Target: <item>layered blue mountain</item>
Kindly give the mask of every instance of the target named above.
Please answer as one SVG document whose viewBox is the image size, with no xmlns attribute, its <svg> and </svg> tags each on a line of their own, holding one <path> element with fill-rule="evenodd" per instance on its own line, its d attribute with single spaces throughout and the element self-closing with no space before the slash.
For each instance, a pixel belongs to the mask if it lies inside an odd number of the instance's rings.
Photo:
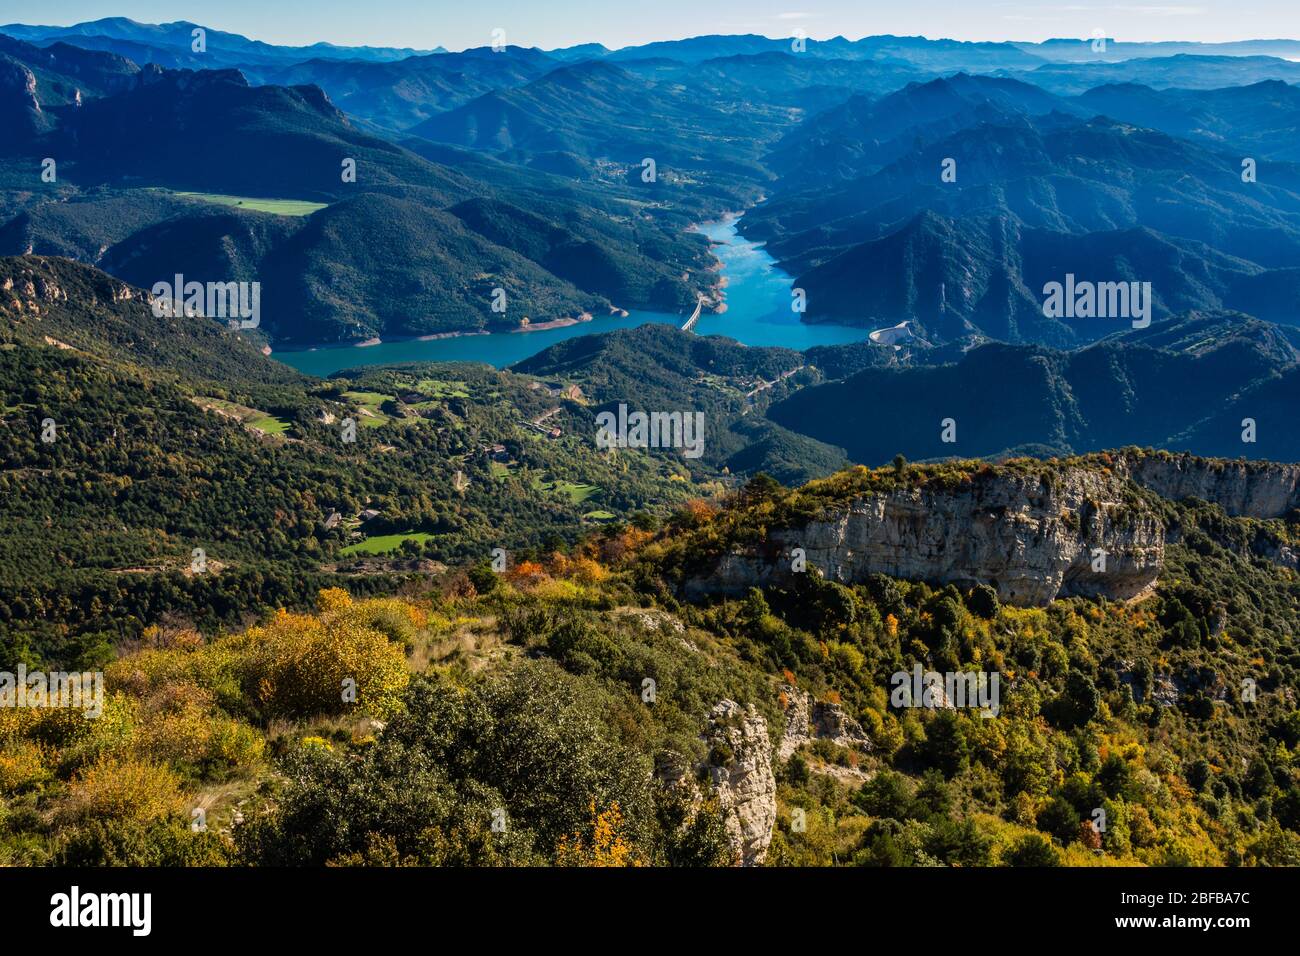
<svg viewBox="0 0 1300 956">
<path fill-rule="evenodd" d="M 104 267 L 144 288 L 175 274 L 263 283 L 266 317 L 261 329 L 273 342 L 309 344 L 504 328 L 638 307 L 687 313 L 713 282 L 706 244 L 675 219 L 621 217 L 627 187 L 590 191 L 553 175 L 483 158 L 462 171 L 359 129 L 317 86 L 250 85 L 240 71 L 140 69 L 108 54 L 38 47 L 6 39 L 9 60 L 0 61 L 0 109 L 13 119 L 6 146 L 14 154 L 0 166 L 12 186 L 0 215 L 0 247 L 7 253 L 69 255 Z M 309 215 L 289 217 L 258 212 L 238 197 L 310 201 L 325 207 Z M 42 157 L 57 157 L 57 177 L 42 182 Z M 505 293 L 506 312 L 492 310 L 498 288 Z M 213 197 L 234 196 L 235 207 L 213 205 Z M 96 84 L 81 82 L 76 67 Z M 355 181 L 343 174 L 354 163 Z"/>
<path fill-rule="evenodd" d="M 302 344 L 493 329 L 636 307 L 686 314 L 704 292 L 717 301 L 712 259 L 691 223 L 743 208 L 746 235 L 763 240 L 808 301 L 804 320 L 878 327 L 906 322 L 921 345 L 966 347 L 989 339 L 1069 348 L 1102 339 L 1139 316 L 1081 317 L 1043 314 L 1045 287 L 1056 281 L 1150 284 L 1145 318 L 1158 323 L 1191 310 L 1233 310 L 1285 324 L 1300 317 L 1300 186 L 1295 87 L 1277 78 L 1291 75 L 1289 40 L 1235 46 L 1067 43 L 975 43 L 890 36 L 810 41 L 754 36 L 704 36 L 616 50 L 588 43 L 549 52 L 512 46 L 451 52 L 277 46 L 207 29 L 203 54 L 193 53 L 191 22 L 151 25 L 111 19 L 69 27 L 0 27 L 0 117 L 6 124 L 0 252 L 72 255 L 142 285 L 180 270 L 264 281 L 270 312 L 264 331 L 273 342 Z M 238 197 L 310 201 L 325 207 L 297 218 L 256 212 Z M 30 189 L 45 156 L 58 156 L 59 180 Z M 488 308 L 496 288 L 513 303 L 505 318 Z M 209 69 L 167 70 L 194 54 Z M 112 44 L 135 44 L 140 62 L 111 51 Z M 212 205 L 213 193 L 236 198 L 233 208 Z M 355 183 L 339 174 L 355 161 Z"/>
<path fill-rule="evenodd" d="M 118 54 L 142 64 L 149 62 L 169 68 L 216 68 L 228 66 L 298 62 L 311 59 L 394 61 L 432 50 L 338 46 L 328 43 L 318 43 L 307 46 L 284 46 L 271 44 L 186 21 L 157 24 L 142 23 L 123 17 L 110 17 L 65 27 L 18 24 L 0 25 L 0 33 L 41 46 L 61 43 Z M 202 48 L 196 50 L 195 29 L 202 29 Z"/>
<path fill-rule="evenodd" d="M 1017 80 L 961 75 L 912 85 L 878 100 L 859 96 L 811 118 L 777 144 L 766 159 L 780 173 L 774 197 L 744 218 L 746 234 L 764 240 L 807 296 L 806 321 L 830 321 L 879 327 L 907 321 L 933 345 L 972 336 L 1064 346 L 1096 340 L 1116 329 L 1096 317 L 1071 323 L 1044 313 L 1045 285 L 1072 277 L 1093 283 L 1150 283 L 1151 315 L 1156 321 L 1192 309 L 1231 309 L 1286 323 L 1300 322 L 1300 167 L 1283 158 L 1295 101 L 1293 88 L 1271 83 L 1207 93 L 1107 87 L 1079 98 L 1060 98 Z M 1101 111 L 1109 106 L 1147 125 L 1114 119 Z M 1271 156 L 1254 149 L 1272 142 Z"/>
</svg>

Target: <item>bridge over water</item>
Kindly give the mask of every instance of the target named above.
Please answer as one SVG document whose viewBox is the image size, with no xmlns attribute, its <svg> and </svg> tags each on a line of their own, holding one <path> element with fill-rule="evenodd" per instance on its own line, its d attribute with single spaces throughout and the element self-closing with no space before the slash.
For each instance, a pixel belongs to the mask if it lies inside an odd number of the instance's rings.
<svg viewBox="0 0 1300 956">
<path fill-rule="evenodd" d="M 692 315 L 681 328 L 682 331 L 693 332 L 696 324 L 700 316 L 704 302 L 704 297 L 701 293 L 698 298 L 696 309 Z"/>
</svg>

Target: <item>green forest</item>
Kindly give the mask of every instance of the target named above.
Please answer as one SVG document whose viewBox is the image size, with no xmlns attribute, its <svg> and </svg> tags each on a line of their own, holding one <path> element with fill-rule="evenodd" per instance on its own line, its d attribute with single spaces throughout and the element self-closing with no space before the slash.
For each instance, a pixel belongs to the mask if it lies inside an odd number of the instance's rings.
<svg viewBox="0 0 1300 956">
<path fill-rule="evenodd" d="M 1293 651 L 1295 574 L 1242 556 L 1240 526 L 1208 506 L 1173 509 L 1190 542 L 1172 549 L 1169 581 L 1138 605 L 1068 598 L 1041 609 L 1002 605 L 990 587 L 940 588 L 878 576 L 849 587 L 808 572 L 795 586 L 702 603 L 679 603 L 670 582 L 701 538 L 752 530 L 798 493 L 755 480 L 719 511 L 698 501 L 666 522 L 597 530 L 574 546 L 495 572 L 485 563 L 443 574 L 394 598 L 355 598 L 339 588 L 321 590 L 311 612 L 277 611 L 258 625 L 205 638 L 191 628 L 153 625 L 106 667 L 107 705 L 99 721 L 64 711 L 6 710 L 0 777 L 5 794 L 4 859 L 98 865 L 730 865 L 737 855 L 707 781 L 744 756 L 702 718 L 718 700 L 734 700 L 763 721 L 778 748 L 797 694 L 850 716 L 864 731 L 860 745 L 806 739 L 773 766 L 776 818 L 765 860 L 769 865 L 952 866 L 1133 865 L 1295 865 L 1300 859 L 1299 712 L 1291 693 L 1300 659 Z M 891 707 L 888 675 L 917 664 L 940 670 L 993 670 L 1005 680 L 999 714 Z M 1257 696 L 1239 693 L 1247 675 L 1257 682 Z M 338 691 L 355 679 L 355 698 Z"/>
<path fill-rule="evenodd" d="M 595 412 L 633 386 L 624 370 L 641 354 L 646 401 L 696 401 L 731 435 L 744 435 L 752 383 L 796 367 L 800 355 L 700 339 L 683 355 L 673 329 L 582 339 L 508 371 L 463 364 L 363 368 L 320 380 L 293 373 L 218 324 L 156 317 L 117 280 L 68 262 L 31 258 L 0 263 L 8 280 L 0 355 L 0 649 L 15 666 L 104 672 L 104 714 L 95 720 L 67 708 L 0 708 L 0 862 L 96 865 L 1109 865 L 1293 865 L 1300 862 L 1297 568 L 1285 557 L 1300 541 L 1300 511 L 1253 519 L 1201 498 L 1166 499 L 1127 477 L 1176 461 L 1168 453 L 1137 449 L 1072 457 L 846 467 L 834 454 L 793 483 L 731 473 L 724 455 L 690 463 L 669 453 L 606 455 L 590 439 Z M 1159 531 L 1165 544 L 1158 579 L 1133 601 L 1083 595 L 1017 605 L 991 585 L 838 573 L 811 560 L 801 573 L 708 590 L 729 555 L 775 558 L 789 536 L 874 501 L 939 500 L 1011 487 L 1033 507 L 1078 485 L 1095 498 L 1056 519 L 1061 533 Z M 924 671 L 997 674 L 1003 693 L 994 720 L 964 708 L 895 706 L 890 681 L 919 665 Z M 1209 475 L 1269 478 L 1279 466 L 1193 460 Z M 768 451 L 802 439 L 775 430 Z"/>
</svg>

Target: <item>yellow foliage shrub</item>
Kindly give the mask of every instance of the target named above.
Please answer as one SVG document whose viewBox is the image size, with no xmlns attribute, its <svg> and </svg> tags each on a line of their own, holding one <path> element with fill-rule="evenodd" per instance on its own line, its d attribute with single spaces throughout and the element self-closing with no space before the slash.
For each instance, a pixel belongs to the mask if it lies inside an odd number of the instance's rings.
<svg viewBox="0 0 1300 956">
<path fill-rule="evenodd" d="M 616 800 L 605 810 L 597 812 L 594 803 L 591 808 L 592 815 L 591 834 L 588 839 L 577 833 L 562 838 L 556 850 L 556 864 L 560 866 L 581 867 L 623 867 L 644 865 L 623 833 L 625 821 L 619 804 Z"/>
<path fill-rule="evenodd" d="M 608 578 L 610 572 L 597 561 L 585 557 L 578 558 L 571 562 L 571 571 L 574 578 L 581 584 L 590 585 L 599 584 Z"/>
<path fill-rule="evenodd" d="M 221 640 L 192 649 L 147 650 L 113 662 L 105 668 L 105 680 L 108 687 L 139 697 L 144 697 L 166 685 L 189 683 L 213 692 L 218 698 L 235 699 L 240 693 L 239 658 Z"/>
<path fill-rule="evenodd" d="M 551 579 L 542 581 L 532 588 L 531 592 L 534 597 L 547 602 L 557 602 L 570 603 L 581 600 L 584 596 L 584 591 L 580 586 L 572 581 Z"/>
<path fill-rule="evenodd" d="M 339 588 L 329 588 L 318 591 L 317 604 L 318 613 L 327 613 L 340 611 L 352 606 L 352 597 L 346 590 Z"/>
<path fill-rule="evenodd" d="M 402 643 L 428 622 L 427 612 L 395 598 L 356 602 L 341 588 L 321 591 L 316 615 L 293 614 L 280 610 L 268 624 L 251 628 L 241 634 L 223 637 L 193 650 L 148 650 L 113 663 L 105 672 L 108 685 L 142 698 L 165 691 L 170 695 L 206 693 L 206 703 L 194 700 L 196 708 L 213 702 L 229 707 L 249 698 L 269 717 L 295 717 L 352 713 L 383 718 L 392 714 L 409 679 Z M 189 752 L 206 747 L 184 726 L 194 718 L 172 717 L 166 726 L 156 728 L 152 743 L 166 753 Z M 355 703 L 344 699 L 345 683 L 349 679 L 355 682 Z M 239 749 L 246 750 L 252 743 L 245 739 Z"/>
<path fill-rule="evenodd" d="M 103 714 L 97 719 L 85 721 L 89 728 L 89 732 L 74 739 L 72 743 L 63 747 L 60 753 L 60 761 L 66 766 L 75 766 L 90 763 L 107 755 L 127 755 L 134 743 L 138 727 L 139 701 L 120 693 L 113 693 L 106 696 Z"/>
<path fill-rule="evenodd" d="M 403 600 L 392 598 L 380 598 L 354 604 L 333 616 L 333 620 L 349 623 L 355 626 L 372 628 L 381 632 L 391 641 L 404 645 L 412 643 L 418 631 L 428 627 L 429 617 L 427 612 Z"/>
<path fill-rule="evenodd" d="M 148 759 L 169 763 L 214 764 L 229 768 L 249 765 L 261 758 L 265 741 L 255 730 L 236 720 L 213 714 L 209 703 L 197 696 L 192 699 L 170 700 L 162 707 L 154 701 L 142 721 L 137 744 L 139 752 Z"/>
<path fill-rule="evenodd" d="M 384 718 L 395 712 L 409 679 L 403 647 L 391 642 L 382 632 L 364 624 L 365 605 L 347 605 L 336 611 L 314 616 L 280 613 L 268 625 L 251 628 L 242 635 L 222 641 L 240 656 L 241 684 L 268 716 L 293 717 L 350 712 Z M 345 699 L 345 682 L 355 682 L 355 701 Z"/>
<path fill-rule="evenodd" d="M 45 782 L 52 776 L 48 763 L 50 755 L 47 748 L 32 741 L 16 740 L 0 746 L 0 793 L 11 794 Z"/>
<path fill-rule="evenodd" d="M 89 735 L 95 721 L 87 718 L 83 709 L 68 707 L 0 707 L 0 740 L 21 738 L 58 746 L 66 745 Z"/>
<path fill-rule="evenodd" d="M 246 767 L 261 761 L 265 748 L 265 739 L 254 728 L 235 720 L 221 720 L 210 724 L 207 746 L 207 756 L 209 760 L 231 767 Z"/>
<path fill-rule="evenodd" d="M 61 809 L 61 816 L 73 822 L 94 819 L 116 819 L 142 822 L 169 817 L 184 812 L 185 802 L 176 775 L 166 767 L 144 761 L 109 757 L 97 761 L 80 771 L 71 781 L 68 794 Z"/>
</svg>

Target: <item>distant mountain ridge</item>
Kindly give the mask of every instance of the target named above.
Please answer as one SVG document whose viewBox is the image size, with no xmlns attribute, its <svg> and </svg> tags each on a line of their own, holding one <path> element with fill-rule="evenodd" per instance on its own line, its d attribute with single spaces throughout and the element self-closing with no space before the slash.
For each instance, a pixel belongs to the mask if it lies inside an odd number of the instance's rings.
<svg viewBox="0 0 1300 956">
<path fill-rule="evenodd" d="M 1178 55 L 1300 57 L 1300 41 L 1289 39 L 1265 39 L 1219 42 L 1156 41 L 1136 42 L 1106 38 L 1103 46 L 1093 38 L 1057 38 L 1039 42 L 1016 41 L 968 41 L 918 36 L 868 35 L 854 41 L 838 35 L 827 39 L 805 38 L 806 50 L 816 56 L 856 59 L 895 59 L 954 56 L 983 57 L 1006 66 L 1042 62 L 1107 62 Z M 695 63 L 717 56 L 753 54 L 792 48 L 794 35 L 773 37 L 758 34 L 706 35 L 643 43 L 616 49 L 592 42 L 546 51 L 557 58 L 571 61 L 582 58 L 642 59 L 661 56 Z M 28 40 L 104 38 L 161 47 L 190 47 L 190 30 L 201 25 L 183 21 L 160 24 L 141 23 L 124 17 L 110 17 L 66 26 L 47 26 L 12 23 L 0 26 L 0 32 Z M 205 27 L 221 49 L 267 58 L 326 56 L 341 59 L 391 59 L 442 51 L 441 47 L 423 49 L 338 45 L 321 42 L 300 47 L 272 44 Z"/>
<path fill-rule="evenodd" d="M 42 191 L 15 191 L 15 206 L 0 213 L 0 252 L 70 255 L 100 265 L 145 288 L 174 273 L 264 284 L 268 309 L 262 332 L 278 343 L 305 344 L 519 327 L 527 321 L 572 320 L 625 307 L 687 312 L 713 283 L 706 243 L 677 224 L 615 216 L 621 190 L 595 191 L 485 158 L 469 163 L 442 150 L 453 163 L 486 171 L 488 182 L 359 129 L 317 86 L 251 85 L 240 71 L 140 69 L 111 55 L 0 38 L 0 84 L 0 114 L 13 117 L 7 142 L 17 183 L 39 175 L 42 156 L 58 156 L 58 179 Z M 310 201 L 332 206 L 314 216 L 293 219 L 201 202 L 213 195 Z M 77 77 L 51 72 L 45 64 L 105 77 L 97 96 Z M 506 312 L 492 311 L 495 289 L 504 290 Z"/>
<path fill-rule="evenodd" d="M 680 314 L 719 297 L 707 249 L 688 224 L 745 208 L 745 234 L 762 241 L 808 295 L 805 320 L 880 327 L 905 321 L 932 346 L 985 337 L 1064 348 L 1104 336 L 1111 326 L 1071 324 L 1042 314 L 1043 285 L 1073 275 L 1088 281 L 1151 282 L 1154 320 L 1194 310 L 1235 309 L 1279 322 L 1300 321 L 1300 167 L 1290 161 L 1297 132 L 1295 88 L 1277 80 L 1210 91 L 1123 82 L 1063 95 L 1048 79 L 1091 75 L 1178 78 L 1207 65 L 1248 75 L 1286 43 L 1233 48 L 1121 46 L 1091 59 L 1063 40 L 1034 45 L 884 36 L 807 42 L 753 35 L 697 37 L 614 50 L 588 43 L 551 52 L 513 46 L 411 55 L 398 49 L 343 56 L 335 47 L 279 47 L 221 31 L 207 31 L 206 70 L 173 70 L 71 45 L 77 38 L 139 43 L 184 52 L 196 25 L 107 19 L 70 28 L 16 27 L 0 40 L 0 119 L 7 119 L 17 184 L 41 156 L 60 156 L 57 189 L 13 189 L 0 226 L 0 251 L 75 254 L 143 285 L 166 264 L 268 280 L 268 333 L 278 342 L 304 344 L 499 328 L 633 307 Z M 260 220 L 243 210 L 216 212 L 158 190 L 331 204 L 301 221 Z M 497 288 L 513 303 L 506 319 L 485 309 Z M 1242 155 L 1262 163 L 1257 181 L 1241 181 Z M 127 212 L 121 192 L 152 189 Z M 354 251 L 342 234 L 365 236 L 374 246 Z M 339 176 L 349 160 L 357 164 L 357 183 Z M 384 271 L 384 283 L 368 282 L 364 270 Z M 939 178 L 950 159 L 955 181 Z"/>
<path fill-rule="evenodd" d="M 191 64 L 181 61 L 193 54 L 194 30 L 203 29 L 206 49 L 203 54 L 213 59 L 203 61 L 210 66 L 286 62 L 318 58 L 371 60 L 376 61 L 395 60 L 436 51 L 424 49 L 354 46 L 340 46 L 322 42 L 304 46 L 283 46 L 250 39 L 242 35 L 218 30 L 184 20 L 160 24 L 141 23 L 124 17 L 111 17 L 64 27 L 17 24 L 0 25 L 0 33 L 41 45 L 58 42 L 80 45 L 101 43 L 100 48 L 130 56 L 141 51 L 179 58 L 171 63 L 158 58 L 148 60 L 161 66 L 178 67 Z"/>
</svg>

